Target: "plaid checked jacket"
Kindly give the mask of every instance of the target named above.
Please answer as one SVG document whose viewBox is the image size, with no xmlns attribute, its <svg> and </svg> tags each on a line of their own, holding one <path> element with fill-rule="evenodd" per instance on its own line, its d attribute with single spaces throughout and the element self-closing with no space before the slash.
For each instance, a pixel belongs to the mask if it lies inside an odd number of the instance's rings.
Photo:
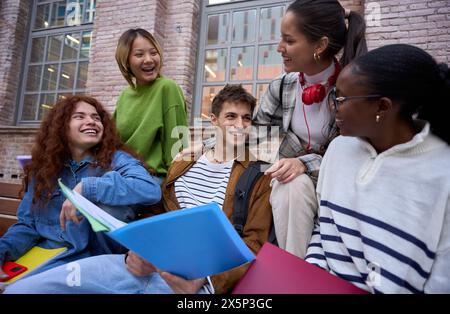
<svg viewBox="0 0 450 314">
<path fill-rule="evenodd" d="M 334 114 L 331 115 L 332 118 L 327 125 L 323 125 L 323 132 L 328 135 L 327 141 L 318 145 L 314 145 L 308 153 L 305 149 L 306 143 L 295 134 L 291 128 L 291 122 L 293 113 L 296 103 L 296 98 L 298 79 L 298 73 L 294 72 L 286 74 L 283 81 L 282 98 L 282 104 L 280 104 L 280 88 L 283 76 L 282 75 L 271 82 L 261 99 L 259 105 L 254 111 L 253 120 L 255 125 L 274 125 L 280 127 L 281 141 L 278 153 L 280 158 L 292 158 L 297 157 L 307 167 L 307 173 L 315 183 L 317 182 L 318 174 L 322 157 L 331 140 L 335 138 L 339 133 L 338 129 L 335 123 Z"/>
</svg>

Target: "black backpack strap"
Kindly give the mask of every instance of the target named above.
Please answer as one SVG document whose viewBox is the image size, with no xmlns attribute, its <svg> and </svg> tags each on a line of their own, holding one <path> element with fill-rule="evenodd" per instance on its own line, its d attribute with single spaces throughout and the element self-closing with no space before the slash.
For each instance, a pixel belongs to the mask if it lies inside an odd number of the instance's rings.
<svg viewBox="0 0 450 314">
<path fill-rule="evenodd" d="M 282 75 L 284 76 L 281 78 L 279 94 L 279 101 L 281 107 L 283 104 L 283 96 L 284 82 L 286 75 Z"/>
<path fill-rule="evenodd" d="M 257 180 L 265 173 L 261 171 L 261 165 L 266 163 L 262 161 L 258 161 L 249 165 L 249 166 L 241 175 L 236 186 L 235 191 L 233 202 L 233 208 L 232 219 L 234 227 L 241 237 L 247 218 L 249 204 L 252 191 Z"/>
<path fill-rule="evenodd" d="M 268 242 L 274 245 L 278 246 L 278 243 L 276 238 L 275 227 L 273 222 L 272 221 L 270 232 L 269 230 Z"/>
</svg>

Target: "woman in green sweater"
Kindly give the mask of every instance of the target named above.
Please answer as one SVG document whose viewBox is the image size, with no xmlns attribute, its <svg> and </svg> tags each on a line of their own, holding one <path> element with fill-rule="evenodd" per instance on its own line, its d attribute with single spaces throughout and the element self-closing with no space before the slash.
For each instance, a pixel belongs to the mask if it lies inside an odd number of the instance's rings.
<svg viewBox="0 0 450 314">
<path fill-rule="evenodd" d="M 182 128 L 178 129 L 178 137 L 171 137 L 175 127 L 187 127 L 185 102 L 182 90 L 175 82 L 161 75 L 161 70 L 163 58 L 161 47 L 152 34 L 142 29 L 129 29 L 120 36 L 116 51 L 116 60 L 122 74 L 129 84 L 119 97 L 115 111 L 113 116 L 120 136 L 125 143 L 143 157 L 148 166 L 155 170 L 160 178 L 165 177 L 174 156 L 172 150 L 178 151 L 174 145 L 178 142 L 183 143 L 188 140 L 184 138 L 180 141 Z"/>
</svg>

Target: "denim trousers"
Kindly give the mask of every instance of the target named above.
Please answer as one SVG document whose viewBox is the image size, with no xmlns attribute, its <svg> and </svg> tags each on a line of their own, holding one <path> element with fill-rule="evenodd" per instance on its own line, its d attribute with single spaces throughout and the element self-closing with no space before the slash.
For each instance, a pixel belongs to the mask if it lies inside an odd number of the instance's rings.
<svg viewBox="0 0 450 314">
<path fill-rule="evenodd" d="M 21 279 L 6 287 L 5 294 L 95 294 L 170 294 L 174 293 L 161 276 L 156 272 L 148 276 L 138 277 L 129 272 L 124 261 L 124 255 L 112 254 L 108 255 L 100 255 L 82 259 L 50 269 L 44 272 Z M 196 293 L 201 294 L 210 293 L 204 286 Z"/>
</svg>

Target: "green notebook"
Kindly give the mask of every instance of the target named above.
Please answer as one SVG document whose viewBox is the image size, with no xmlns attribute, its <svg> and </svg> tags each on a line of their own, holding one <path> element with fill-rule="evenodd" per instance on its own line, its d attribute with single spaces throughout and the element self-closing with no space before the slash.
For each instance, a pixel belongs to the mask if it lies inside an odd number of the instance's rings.
<svg viewBox="0 0 450 314">
<path fill-rule="evenodd" d="M 107 232 L 120 228 L 127 224 L 115 218 L 79 194 L 70 189 L 61 182 L 61 179 L 58 179 L 58 183 L 61 189 L 64 194 L 72 203 L 88 220 L 92 227 L 94 231 L 98 232 L 102 231 Z"/>
</svg>

